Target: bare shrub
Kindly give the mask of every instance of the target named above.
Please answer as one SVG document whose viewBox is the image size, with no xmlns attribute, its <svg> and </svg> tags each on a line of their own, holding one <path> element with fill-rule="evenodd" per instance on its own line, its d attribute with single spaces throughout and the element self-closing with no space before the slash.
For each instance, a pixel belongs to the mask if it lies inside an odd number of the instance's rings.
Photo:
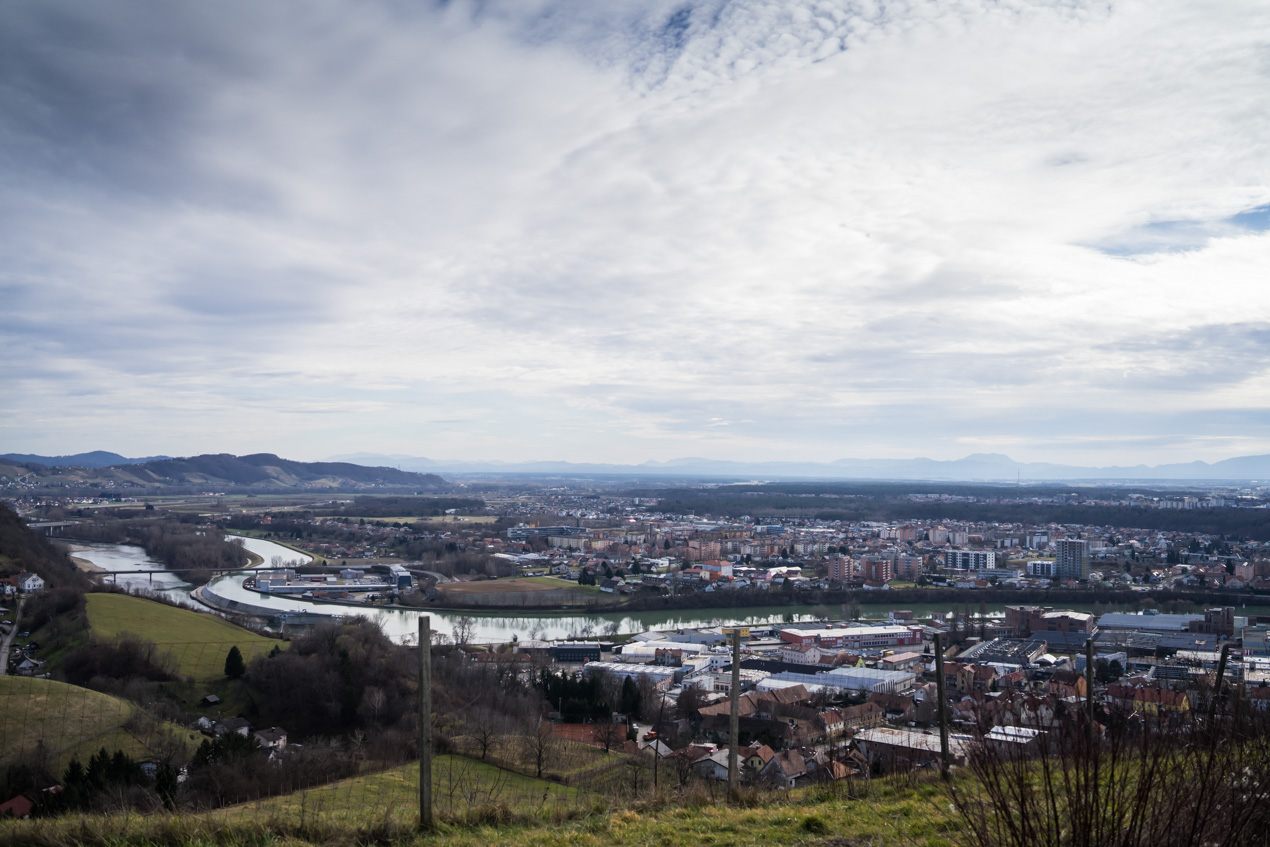
<svg viewBox="0 0 1270 847">
<path fill-rule="evenodd" d="M 1270 727 L 1264 716 L 1238 704 L 1215 711 L 1215 717 L 1116 720 L 1107 732 L 1047 733 L 1039 738 L 1034 752 L 1027 756 L 986 741 L 982 733 L 971 748 L 965 773 L 949 783 L 949 797 L 962 826 L 954 835 L 955 843 L 973 847 L 1030 847 L 1034 845 L 1066 845 L 1132 847 L 1188 847 L 1192 845 L 1249 845 L 1266 843 L 1270 827 Z"/>
</svg>

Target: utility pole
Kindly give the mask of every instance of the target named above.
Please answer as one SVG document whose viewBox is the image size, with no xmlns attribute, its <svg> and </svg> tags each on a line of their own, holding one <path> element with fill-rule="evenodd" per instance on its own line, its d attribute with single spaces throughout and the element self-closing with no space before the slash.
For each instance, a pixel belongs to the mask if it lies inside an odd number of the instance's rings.
<svg viewBox="0 0 1270 847">
<path fill-rule="evenodd" d="M 740 666 L 741 660 L 740 637 L 740 626 L 735 626 L 732 633 L 733 647 L 730 699 L 729 746 L 728 763 L 728 788 L 730 797 L 735 801 L 739 794 L 738 743 L 739 737 L 739 699 L 741 683 Z"/>
<path fill-rule="evenodd" d="M 940 737 L 941 763 L 941 775 L 946 781 L 949 777 L 950 759 L 946 687 L 944 671 L 944 658 L 942 644 L 942 634 L 937 632 L 934 636 L 934 645 L 937 682 L 938 714 Z"/>
<path fill-rule="evenodd" d="M 420 615 L 419 624 L 419 739 L 418 743 L 420 756 L 419 768 L 420 784 L 420 829 L 431 830 L 433 825 L 432 780 L 432 742 L 430 658 L 430 617 Z"/>
</svg>

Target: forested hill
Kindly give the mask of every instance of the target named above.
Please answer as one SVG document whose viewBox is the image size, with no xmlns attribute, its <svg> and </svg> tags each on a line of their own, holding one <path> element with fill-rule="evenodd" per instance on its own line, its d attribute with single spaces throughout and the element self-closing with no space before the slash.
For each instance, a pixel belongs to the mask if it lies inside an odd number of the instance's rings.
<svg viewBox="0 0 1270 847">
<path fill-rule="evenodd" d="M 50 588 L 67 587 L 81 589 L 87 586 L 87 580 L 71 563 L 65 553 L 56 548 L 42 536 L 30 529 L 6 503 L 0 502 L 0 577 L 10 576 L 22 572 L 32 572 L 40 576 Z"/>
<path fill-rule="evenodd" d="M 36 487 L 76 488 L 81 487 L 102 487 L 118 490 L 132 488 L 158 491 L 171 488 L 282 490 L 352 490 L 383 489 L 416 492 L 438 492 L 450 487 L 445 480 L 434 474 L 410 472 L 387 467 L 372 467 L 340 462 L 299 462 L 281 458 L 274 454 L 263 453 L 244 456 L 228 454 L 210 454 L 99 468 L 79 467 L 48 467 L 33 463 L 22 464 L 22 470 L 34 472 L 25 482 Z"/>
<path fill-rule="evenodd" d="M 105 451 L 91 451 L 91 452 L 59 456 L 45 456 L 33 454 L 20 454 L 12 453 L 0 454 L 0 458 L 23 464 L 35 464 L 53 467 L 71 467 L 102 468 L 130 464 L 141 464 L 146 462 L 171 458 L 167 456 L 153 456 L 141 458 L 128 458 L 116 453 Z"/>
<path fill-rule="evenodd" d="M 446 483 L 437 475 L 408 472 L 386 467 L 365 467 L 349 463 L 327 462 L 307 463 L 283 459 L 273 454 L 262 453 L 239 457 L 228 454 L 211 454 L 192 457 L 149 462 L 129 468 L 133 473 L 154 475 L 161 478 L 190 479 L 198 477 L 220 480 L 239 485 L 267 484 L 274 482 L 289 483 L 337 478 L 361 484 L 405 486 L 427 485 L 432 488 Z"/>
</svg>

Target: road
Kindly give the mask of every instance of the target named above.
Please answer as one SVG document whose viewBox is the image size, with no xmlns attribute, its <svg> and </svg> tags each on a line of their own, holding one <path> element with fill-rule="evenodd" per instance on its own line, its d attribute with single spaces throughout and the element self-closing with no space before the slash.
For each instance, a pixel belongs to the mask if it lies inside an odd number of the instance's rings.
<svg viewBox="0 0 1270 847">
<path fill-rule="evenodd" d="M 12 642 L 21 625 L 21 615 L 22 607 L 25 602 L 25 598 L 21 598 L 13 615 L 13 623 L 3 640 L 2 647 L 0 650 L 0 676 L 5 676 L 8 672 L 8 666 Z"/>
<path fill-rule="evenodd" d="M 454 580 L 439 573 L 434 571 L 420 570 L 419 572 L 426 574 L 435 578 L 438 583 L 452 582 Z"/>
</svg>

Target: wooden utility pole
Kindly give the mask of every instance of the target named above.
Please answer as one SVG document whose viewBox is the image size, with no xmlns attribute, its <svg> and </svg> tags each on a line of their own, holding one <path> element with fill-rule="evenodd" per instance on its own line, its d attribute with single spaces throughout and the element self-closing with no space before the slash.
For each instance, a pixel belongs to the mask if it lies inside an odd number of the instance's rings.
<svg viewBox="0 0 1270 847">
<path fill-rule="evenodd" d="M 418 744 L 420 756 L 419 768 L 420 786 L 420 829 L 429 830 L 433 827 L 432 781 L 432 760 L 433 750 L 431 713 L 430 644 L 430 620 L 428 616 L 419 616 L 419 737 Z"/>
<path fill-rule="evenodd" d="M 739 735 L 739 700 L 741 684 L 740 666 L 741 662 L 740 627 L 733 627 L 732 637 L 733 641 L 730 700 L 729 745 L 728 764 L 728 788 L 730 797 L 735 801 L 739 793 L 739 776 L 738 757 Z"/>
<path fill-rule="evenodd" d="M 949 779 L 950 767 L 950 758 L 946 687 L 944 671 L 944 658 L 941 633 L 934 633 L 934 643 L 938 706 L 938 716 L 940 736 L 941 764 L 941 776 L 945 779 Z"/>
</svg>

